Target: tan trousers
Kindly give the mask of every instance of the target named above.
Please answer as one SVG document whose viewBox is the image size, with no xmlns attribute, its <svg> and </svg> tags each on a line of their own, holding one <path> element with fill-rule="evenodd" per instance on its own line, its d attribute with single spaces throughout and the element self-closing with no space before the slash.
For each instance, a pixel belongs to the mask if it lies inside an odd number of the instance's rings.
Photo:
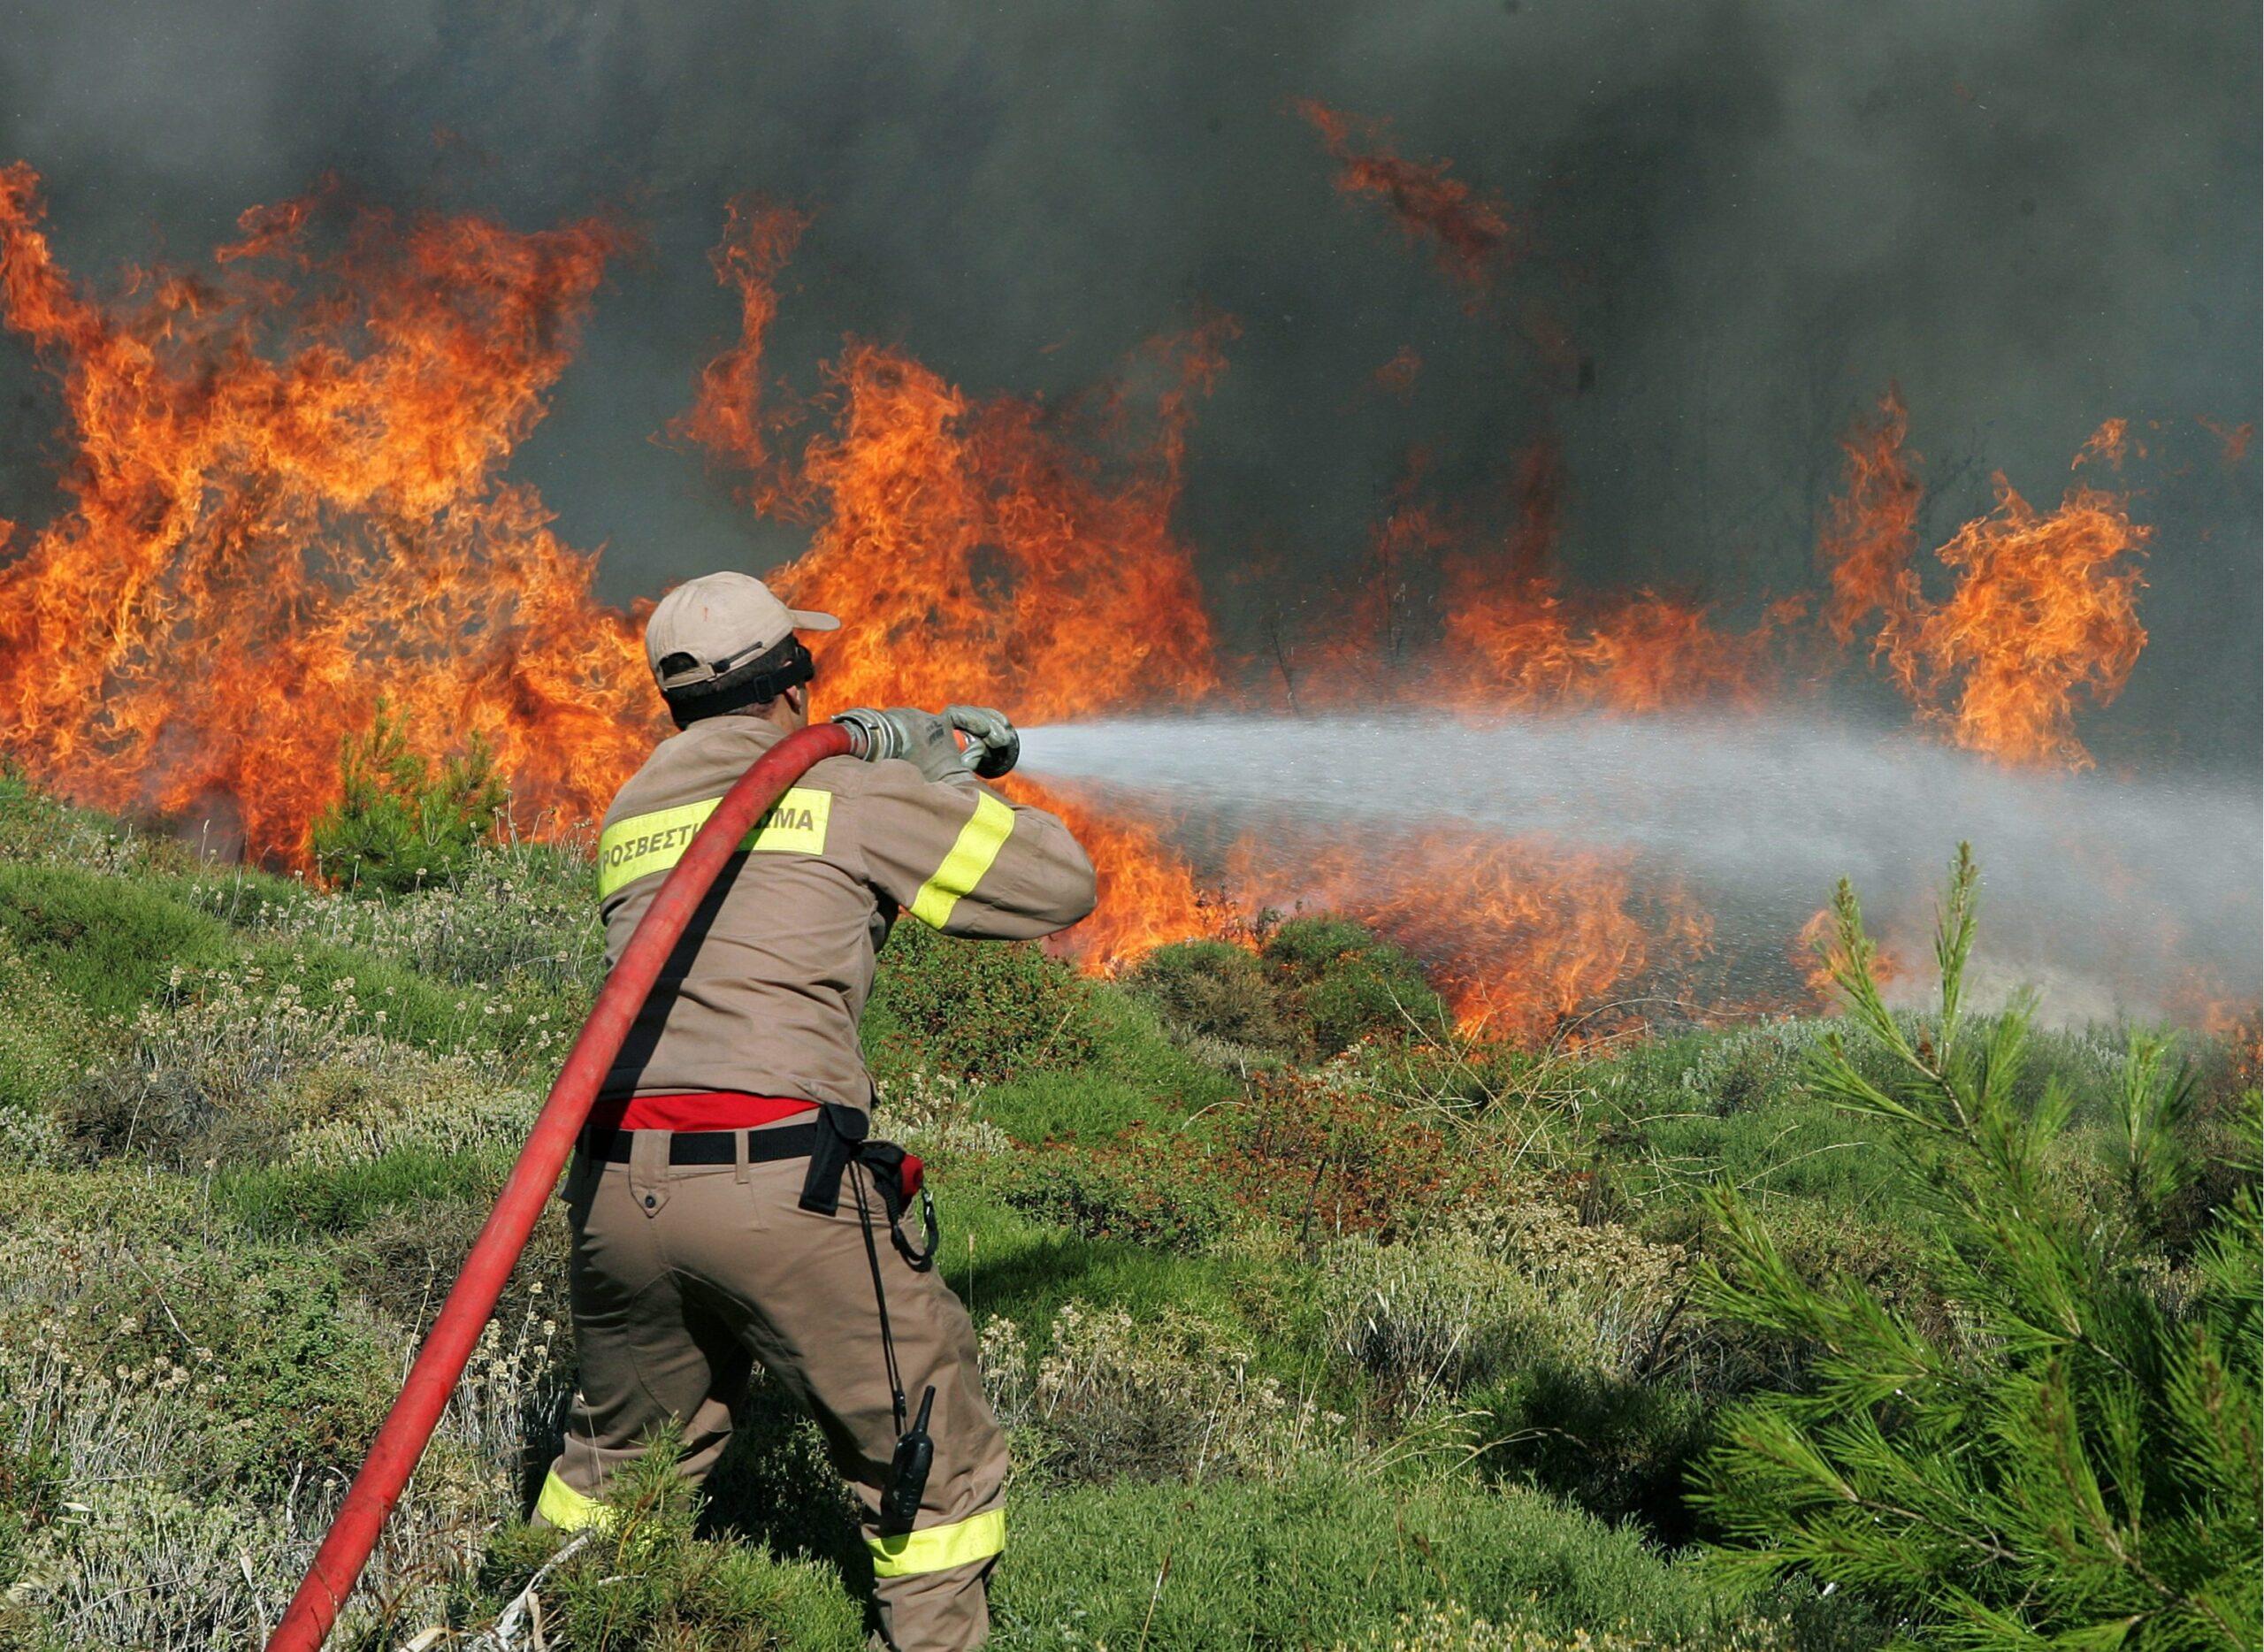
<svg viewBox="0 0 2264 1652">
<path fill-rule="evenodd" d="M 1003 1436 L 983 1390 L 972 1323 L 957 1297 L 935 1273 L 915 1271 L 889 1242 L 885 1212 L 862 1166 L 851 1166 L 832 1217 L 798 1207 L 807 1161 L 670 1167 L 667 1132 L 638 1131 L 629 1165 L 576 1163 L 566 1185 L 574 1232 L 570 1285 L 581 1373 L 563 1445 L 537 1503 L 537 1518 L 571 1529 L 605 1518 L 598 1503 L 610 1477 L 671 1421 L 682 1426 L 685 1475 L 701 1480 L 725 1449 L 753 1357 L 777 1377 L 810 1411 L 857 1498 L 873 1565 L 881 1637 L 899 1652 L 937 1652 L 979 1646 L 988 1636 L 987 1579 L 1005 1541 L 1001 1491 L 1008 1463 Z M 897 1435 L 869 1264 L 850 1177 L 864 1180 L 901 1380 L 914 1415 L 927 1386 L 937 1390 L 929 1426 L 936 1455 L 912 1533 L 883 1538 L 876 1525 Z"/>
</svg>

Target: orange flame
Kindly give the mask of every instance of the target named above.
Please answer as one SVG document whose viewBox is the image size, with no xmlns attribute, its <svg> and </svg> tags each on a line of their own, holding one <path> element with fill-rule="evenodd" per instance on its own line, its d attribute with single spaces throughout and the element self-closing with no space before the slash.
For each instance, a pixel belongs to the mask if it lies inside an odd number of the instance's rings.
<svg viewBox="0 0 2264 1652">
<path fill-rule="evenodd" d="M 1579 847 L 1541 837 L 1505 837 L 1466 828 L 1437 825 L 1381 840 L 1319 845 L 1247 838 L 1233 853 L 1230 878 L 1252 906 L 1291 894 L 1293 905 L 1352 915 L 1426 960 L 1463 1029 L 1530 1043 L 1561 1035 L 1592 1036 L 1641 1019 L 1631 1006 L 1615 1019 L 1609 1000 L 1661 992 L 1711 949 L 1711 920 L 1673 883 L 1639 891 L 1630 854 Z"/>
<path fill-rule="evenodd" d="M 633 622 L 591 600 L 592 560 L 557 541 L 533 493 L 500 480 L 501 463 L 541 412 L 608 261 L 631 238 L 601 220 L 523 234 L 473 216 L 399 220 L 370 206 L 344 206 L 335 187 L 244 216 L 210 276 L 140 270 L 108 307 L 73 288 L 41 231 L 36 175 L 21 164 L 0 172 L 0 312 L 57 376 L 80 453 L 63 479 L 69 507 L 0 572 L 0 740 L 44 783 L 111 809 L 233 807 L 252 853 L 304 864 L 309 821 L 336 795 L 340 737 L 366 726 L 382 693 L 432 734 L 486 736 L 530 807 L 590 815 L 638 759 L 654 723 Z"/>
<path fill-rule="evenodd" d="M 670 433 L 689 439 L 761 474 L 769 470 L 770 433 L 792 415 L 764 412 L 761 378 L 763 348 L 778 307 L 776 281 L 807 225 L 807 218 L 795 210 L 742 196 L 729 203 L 724 236 L 710 257 L 719 280 L 738 291 L 740 305 L 740 341 L 720 354 L 701 371 L 693 408 L 672 425 Z"/>
<path fill-rule="evenodd" d="M 1859 421 L 1841 440 L 1847 457 L 1845 491 L 1832 504 L 1820 538 L 1819 552 L 1832 590 L 1822 616 L 1837 643 L 1845 648 L 1863 620 L 1874 612 L 1885 616 L 1884 637 L 1894 637 L 1918 605 L 1918 581 L 1910 565 L 1916 542 L 1916 515 L 1924 493 L 1902 449 L 1908 421 L 1897 387 L 1889 386 L 1875 421 Z"/>
<path fill-rule="evenodd" d="M 773 280 L 800 224 L 789 213 L 735 209 L 715 267 L 741 296 L 741 337 L 703 376 L 699 402 L 677 429 L 756 473 L 755 498 L 769 509 L 817 518 L 809 551 L 770 578 L 794 602 L 838 613 L 845 629 L 822 647 L 819 690 L 830 705 L 931 704 L 940 697 L 1009 706 L 1029 723 L 1201 696 L 1219 685 L 1211 628 L 1187 547 L 1172 529 L 1194 401 L 1217 382 L 1235 324 L 1221 315 L 1146 347 L 1104 394 L 1058 409 L 1010 397 L 979 403 L 902 351 L 855 341 L 830 370 L 837 419 L 807 444 L 798 468 L 772 461 L 768 434 L 784 421 L 760 409 L 763 336 L 777 312 Z M 1190 870 L 1152 826 L 1107 820 L 1073 800 L 1048 798 L 1078 824 L 1103 876 L 1101 911 L 1075 932 L 1080 952 L 1104 963 L 1215 928 Z"/>
<path fill-rule="evenodd" d="M 1094 914 L 1067 934 L 1061 948 L 1091 968 L 1108 970 L 1133 962 L 1161 945 L 1197 938 L 1238 938 L 1244 928 L 1239 912 L 1219 893 L 1201 884 L 1185 856 L 1166 839 L 1171 822 L 1125 816 L 1070 793 L 1014 778 L 1008 784 L 1015 795 L 1058 815 L 1086 849 L 1098 871 L 1101 898 Z"/>
<path fill-rule="evenodd" d="M 1817 1008 L 1836 1013 L 1841 1005 L 1835 972 L 1842 967 L 1847 955 L 1838 941 L 1836 918 L 1831 906 L 1820 908 L 1802 925 L 1788 950 L 1788 957 L 1800 972 Z M 1883 989 L 1901 977 L 1905 970 L 1897 957 L 1875 941 L 1870 963 L 1873 982 Z"/>
<path fill-rule="evenodd" d="M 2137 593 L 2144 581 L 2132 559 L 2141 552 L 2151 531 L 2130 521 L 2124 499 L 2103 491 L 2077 486 L 2055 512 L 2039 515 L 1999 475 L 1996 511 L 1966 524 L 1937 555 L 1961 577 L 1952 596 L 1918 618 L 1899 655 L 1912 662 L 1904 680 L 1926 718 L 1947 729 L 1955 744 L 2014 764 L 2087 768 L 2092 761 L 2074 733 L 2072 700 L 2080 690 L 2101 706 L 2112 701 L 2124 685 L 2147 638 L 2137 615 Z"/>
<path fill-rule="evenodd" d="M 1381 199 L 1411 242 L 1431 242 L 1440 268 L 1477 294 L 1490 285 L 1493 261 L 1507 242 L 1511 227 L 1505 206 L 1498 197 L 1476 193 L 1468 183 L 1452 177 L 1449 160 L 1414 161 L 1398 156 L 1390 146 L 1389 123 L 1344 114 L 1308 98 L 1295 104 L 1296 111 L 1318 131 L 1329 155 L 1339 164 L 1335 187 L 1347 197 Z"/>
<path fill-rule="evenodd" d="M 1765 687 L 1776 633 L 1801 611 L 1798 600 L 1772 607 L 1754 630 L 1740 635 L 1715 628 L 1704 609 L 1646 592 L 1566 597 L 1549 567 L 1564 509 L 1564 478 L 1557 447 L 1546 440 L 1526 451 L 1518 466 L 1519 518 L 1495 560 L 1462 556 L 1450 566 L 1442 662 L 1450 697 L 1460 705 L 1527 708 L 1600 707 L 1619 711 L 1646 711 L 1717 697 L 1750 703 Z"/>
<path fill-rule="evenodd" d="M 2070 463 L 2070 470 L 2091 463 L 2102 463 L 2118 470 L 2134 448 L 2142 459 L 2146 454 L 2143 443 L 2136 443 L 2130 435 L 2128 419 L 2117 417 L 2105 420 L 2078 451 Z"/>
<path fill-rule="evenodd" d="M 558 541 L 534 492 L 501 478 L 511 449 L 539 417 L 624 229 L 597 220 L 522 234 L 474 216 L 395 218 L 325 187 L 245 217 L 208 272 L 135 272 L 108 302 L 74 289 L 41 233 L 36 177 L 22 165 L 0 171 L 0 313 L 58 379 L 79 455 L 64 478 L 67 508 L 0 565 L 0 746 L 47 784 L 111 809 L 233 809 L 250 854 L 303 866 L 308 823 L 338 792 L 337 748 L 386 695 L 422 741 L 490 740 L 523 807 L 591 819 L 661 731 L 632 616 L 594 601 L 592 560 Z M 740 302 L 739 337 L 708 365 L 677 432 L 746 470 L 754 506 L 813 524 L 810 549 L 775 578 L 797 600 L 841 612 L 849 626 L 824 649 L 820 691 L 836 704 L 996 700 L 1033 723 L 1219 693 L 1222 672 L 1189 547 L 1174 529 L 1193 408 L 1220 374 L 1233 323 L 1217 317 L 1135 354 L 1113 385 L 1059 403 L 971 397 L 899 348 L 852 341 L 812 407 L 783 402 L 761 381 L 778 281 L 804 221 L 786 209 L 735 204 L 715 265 Z M 1893 392 L 1847 440 L 1848 487 L 1823 525 L 1824 628 L 1844 648 L 1876 614 L 1875 656 L 1951 739 L 2011 761 L 2086 763 L 2069 709 L 2077 692 L 2111 700 L 2143 648 L 2135 558 L 2146 539 L 2118 495 L 2079 486 L 2047 516 L 2010 490 L 1938 553 L 1956 586 L 1930 605 L 1912 566 L 1918 501 L 1901 402 Z M 1569 591 L 1553 568 L 1567 484 L 1556 445 L 1540 440 L 1518 461 L 1512 524 L 1481 547 L 1465 512 L 1428 497 L 1419 454 L 1370 539 L 1370 563 L 1318 653 L 1339 668 L 1388 662 L 1398 692 L 1466 711 L 1758 702 L 1775 685 L 1803 599 L 1777 603 L 1748 631 L 1725 629 L 1706 608 L 1657 594 Z M 1526 1038 L 1552 1034 L 1633 984 L 1674 983 L 1710 951 L 1708 921 L 1686 895 L 1610 853 L 1442 827 L 1394 847 L 1387 865 L 1334 845 L 1306 856 L 1253 840 L 1231 862 L 1253 902 L 1296 895 L 1359 915 L 1435 963 L 1465 1024 Z M 1106 967 L 1168 940 L 1239 928 L 1157 823 L 1024 788 L 1068 817 L 1103 868 L 1102 913 L 1075 937 L 1088 961 Z M 1400 159 L 1376 126 L 1307 104 L 1353 195 L 1383 198 L 1459 281 L 1482 287 L 1503 262 L 1508 217 L 1436 163 Z M 2110 424 L 2077 460 L 2113 464 L 2131 442 Z M 790 452 L 784 433 L 809 418 L 815 432 Z"/>
<path fill-rule="evenodd" d="M 1186 547 L 1172 532 L 1190 399 L 1214 381 L 1231 324 L 1220 319 L 1153 347 L 1136 365 L 1166 376 L 1148 433 L 1118 397 L 1087 418 L 1010 399 L 977 407 L 927 368 L 892 349 L 854 344 L 836 371 L 845 401 L 838 433 L 813 441 L 804 463 L 805 482 L 829 507 L 809 551 L 776 577 L 795 601 L 839 612 L 845 624 L 822 662 L 826 692 L 845 703 L 917 703 L 947 683 L 956 696 L 1013 706 L 1031 722 L 1058 720 L 1098 709 L 1190 699 L 1217 686 L 1211 630 Z"/>
<path fill-rule="evenodd" d="M 1819 548 L 1833 592 L 1824 616 L 1836 641 L 1845 646 L 1870 614 L 1882 616 L 1873 649 L 1925 721 L 1945 730 L 1955 744 L 2013 764 L 2089 767 L 2092 760 L 2074 735 L 2073 700 L 2079 691 L 2103 706 L 2119 694 L 2147 639 L 2136 611 L 2142 577 L 2135 562 L 2152 531 L 2131 521 L 2124 495 L 2077 485 L 2052 514 L 2039 514 L 1998 474 L 1996 511 L 1966 524 L 1935 555 L 1957 577 L 1954 591 L 1939 604 L 1927 602 L 1911 562 L 1920 491 L 1902 447 L 1908 421 L 1898 394 L 1890 389 L 1875 422 L 1859 424 L 1846 440 L 1847 481 L 1824 524 Z M 2073 463 L 2119 465 L 2134 446 L 2125 419 L 2107 419 L 2081 447 Z"/>
</svg>

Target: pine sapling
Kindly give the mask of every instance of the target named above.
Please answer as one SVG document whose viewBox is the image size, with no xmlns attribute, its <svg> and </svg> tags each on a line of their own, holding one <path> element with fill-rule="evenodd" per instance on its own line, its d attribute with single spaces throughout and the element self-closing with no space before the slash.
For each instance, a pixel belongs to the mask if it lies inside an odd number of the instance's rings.
<svg viewBox="0 0 2264 1652">
<path fill-rule="evenodd" d="M 2160 1248 L 2160 1214 L 2197 1173 L 2181 1132 L 2191 1093 L 2162 1038 L 2133 1037 L 2114 1094 L 2096 1099 L 2109 1125 L 2107 1199 L 2063 1173 L 2076 1098 L 2054 1082 L 2029 1101 L 2019 1086 L 2033 1006 L 2024 998 L 1993 1017 L 1969 1015 L 1963 992 L 1976 927 L 1977 868 L 1961 845 L 1937 931 L 1939 998 L 1931 1016 L 1903 1020 L 1885 1005 L 1854 890 L 1840 885 L 1829 960 L 1855 1033 L 1886 1053 L 1891 1078 L 1874 1082 L 1834 1035 L 1816 1059 L 1812 1087 L 1846 1109 L 1888 1122 L 1930 1224 L 1925 1251 L 1954 1328 L 1924 1332 L 1849 1279 L 1811 1283 L 1788 1265 L 1758 1214 L 1732 1190 L 1716 1199 L 1727 1243 L 1702 1292 L 1715 1313 L 1794 1337 L 1809 1350 L 1804 1388 L 1748 1400 L 1725 1416 L 1719 1443 L 1699 1468 L 1697 1500 L 1726 1534 L 1716 1561 L 1732 1574 L 1800 1574 L 1862 1591 L 1895 1616 L 1910 1641 L 1972 1648 L 2250 1648 L 2257 1644 L 2260 1608 L 2260 1220 L 2255 1175 L 2244 1175 L 2181 1265 Z"/>
</svg>

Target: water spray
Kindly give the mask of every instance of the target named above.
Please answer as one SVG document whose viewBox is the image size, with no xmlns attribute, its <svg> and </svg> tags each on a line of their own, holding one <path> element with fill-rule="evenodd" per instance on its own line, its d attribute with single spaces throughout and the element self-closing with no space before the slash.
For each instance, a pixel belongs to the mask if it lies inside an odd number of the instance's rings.
<svg viewBox="0 0 2264 1652">
<path fill-rule="evenodd" d="M 1679 880 L 1713 917 L 1715 949 L 1783 960 L 1794 935 L 1846 875 L 1888 929 L 1923 936 L 1940 867 L 1960 838 L 1977 845 L 1992 902 L 1991 949 L 1997 967 L 2046 986 L 2046 1008 L 2067 1020 L 2164 1012 L 2175 967 L 2195 967 L 2234 994 L 2256 995 L 2264 845 L 2256 786 L 2237 777 L 2194 774 L 2131 777 L 2012 769 L 1914 735 L 1768 715 L 1458 715 L 1404 712 L 1365 716 L 1198 715 L 1058 724 L 1025 730 L 1024 770 L 1085 792 L 1109 810 L 1173 821 L 1182 843 L 1257 846 L 1256 896 L 1287 909 L 1301 899 L 1302 850 L 1360 845 L 1379 891 L 1422 879 L 1417 844 L 1430 828 L 1623 855 L 1637 874 Z M 1372 765 L 1366 753 L 1404 753 L 1404 764 Z"/>
</svg>

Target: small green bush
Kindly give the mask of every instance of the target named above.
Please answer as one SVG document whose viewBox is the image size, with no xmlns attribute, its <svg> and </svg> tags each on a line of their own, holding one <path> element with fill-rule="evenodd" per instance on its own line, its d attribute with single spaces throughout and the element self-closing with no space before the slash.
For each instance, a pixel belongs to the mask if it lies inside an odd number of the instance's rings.
<svg viewBox="0 0 2264 1652">
<path fill-rule="evenodd" d="M 312 841 L 317 869 L 329 882 L 360 894 L 400 894 L 453 880 L 491 837 L 509 805 L 509 789 L 495 768 L 492 750 L 475 735 L 466 753 L 445 760 L 438 771 L 409 746 L 408 718 L 380 700 L 369 731 L 347 737 L 341 753 L 342 795 L 312 823 Z"/>
<path fill-rule="evenodd" d="M 915 922 L 899 922 L 882 955 L 866 1038 L 884 1074 L 915 1068 L 981 1082 L 998 1082 L 1037 1067 L 1071 1068 L 1089 1060 L 1095 1050 L 1096 1026 L 1088 982 L 1033 945 L 968 941 L 942 936 Z"/>
<path fill-rule="evenodd" d="M 176 970 L 219 967 L 240 955 L 241 943 L 224 923 L 144 883 L 75 868 L 0 861 L 0 944 L 5 944 L 57 990 L 93 1016 L 127 1015 L 158 995 Z"/>
<path fill-rule="evenodd" d="M 1160 1478 L 1191 1483 L 1215 1478 L 1281 1479 L 1348 1447 L 1347 1419 L 1257 1367 L 1255 1350 L 1246 1341 L 1192 1312 L 1137 1322 L 1128 1311 L 1070 1301 L 1057 1310 L 1044 1343 L 1033 1350 L 1013 1323 L 996 1315 L 983 1328 L 983 1376 L 995 1409 L 1012 1434 L 1017 1464 L 1033 1468 L 1046 1484 Z"/>
<path fill-rule="evenodd" d="M 183 1492 L 209 1496 L 272 1497 L 308 1472 L 353 1467 L 399 1384 L 400 1332 L 381 1323 L 347 1289 L 335 1259 L 302 1248 L 250 1244 L 220 1228 L 218 1243 L 143 1241 L 41 1225 L 6 1234 L 0 1256 L 19 1300 L 0 1304 L 0 1400 L 17 1399 L 31 1441 L 50 1427 L 88 1449 L 71 1413 L 119 1409 L 146 1398 L 152 1409 L 146 1420 L 159 1437 L 195 1440 L 195 1449 L 169 1456 L 164 1475 Z"/>
<path fill-rule="evenodd" d="M 20 1444 L 0 1440 L 0 1574 L 13 1579 L 21 1570 L 27 1535 L 33 1531 L 55 1520 L 62 1512 L 68 1475 L 52 1449 L 38 1440 Z"/>
<path fill-rule="evenodd" d="M 1267 936 L 1261 951 L 1262 960 L 1274 973 L 1291 1018 L 1304 1032 L 1313 1051 L 1322 1056 L 1334 1055 L 1371 1036 L 1443 1036 L 1451 1023 L 1444 1004 L 1411 957 L 1351 922 L 1325 918 L 1300 918 L 1282 922 Z"/>
<path fill-rule="evenodd" d="M 27 1114 L 41 1107 L 73 1082 L 100 1050 L 99 1034 L 81 1008 L 57 989 L 51 980 L 21 956 L 4 931 L 0 931 L 0 1112 Z"/>
<path fill-rule="evenodd" d="M 1223 942 L 1203 940 L 1170 945 L 1151 953 L 1125 978 L 1128 988 L 1153 1004 L 1169 1026 L 1183 1036 L 1213 1039 L 1263 1051 L 1290 1052 L 1300 1042 L 1285 1019 L 1276 983 L 1254 952 Z"/>
<path fill-rule="evenodd" d="M 1181 1140 L 1135 1129 L 1113 1143 L 1090 1146 L 1060 1145 L 1039 1157 L 1022 1156 L 1006 1167 L 1006 1200 L 1016 1209 L 1060 1224 L 1087 1237 L 1187 1250 L 1198 1249 L 1225 1231 L 1231 1209 L 1228 1190 L 1205 1157 Z"/>
</svg>

